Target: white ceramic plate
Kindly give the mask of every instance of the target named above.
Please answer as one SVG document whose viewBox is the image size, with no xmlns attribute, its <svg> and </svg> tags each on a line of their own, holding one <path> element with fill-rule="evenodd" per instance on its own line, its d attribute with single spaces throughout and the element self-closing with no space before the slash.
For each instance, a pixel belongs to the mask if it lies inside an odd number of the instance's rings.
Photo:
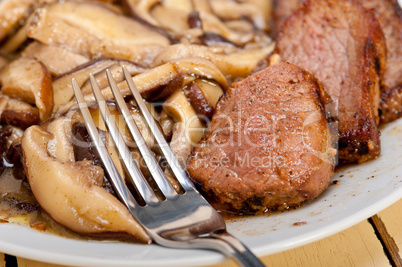
<svg viewBox="0 0 402 267">
<path fill-rule="evenodd" d="M 331 185 L 318 199 L 305 204 L 298 209 L 266 216 L 261 216 L 232 219 L 227 224 L 229 232 L 239 238 L 254 252 L 259 256 L 269 255 L 303 245 L 329 236 L 356 224 L 377 213 L 402 198 L 402 118 L 381 129 L 382 154 L 380 158 L 365 164 L 352 166 L 338 170 L 331 181 L 338 181 L 335 185 Z M 22 257 L 50 263 L 79 266 L 114 266 L 202 266 L 224 262 L 225 258 L 219 254 L 211 251 L 191 250 L 178 250 L 165 248 L 155 245 L 141 245 L 113 242 L 81 241 L 73 240 L 39 232 L 26 227 L 14 224 L 0 224 L 0 251 Z M 398 1 L 402 6 L 402 0 Z"/>
<path fill-rule="evenodd" d="M 297 209 L 268 216 L 252 216 L 244 218 L 232 219 L 228 222 L 228 228 L 230 232 L 239 238 L 259 256 L 271 254 L 299 246 L 326 237 L 349 227 L 375 214 L 402 198 L 402 119 L 387 125 L 382 130 L 382 154 L 380 158 L 365 164 L 352 166 L 344 168 L 336 173 L 332 181 L 338 180 L 336 184 L 330 186 L 318 199 L 309 202 Z M 156 245 L 141 245 L 113 242 L 81 241 L 73 240 L 39 232 L 26 227 L 12 224 L 0 224 L 0 251 L 15 255 L 40 261 L 69 265 L 92 266 L 197 266 L 221 263 L 225 258 L 215 252 L 196 250 L 179 250 L 163 248 Z M 293 224 L 301 223 L 298 227 Z"/>
</svg>

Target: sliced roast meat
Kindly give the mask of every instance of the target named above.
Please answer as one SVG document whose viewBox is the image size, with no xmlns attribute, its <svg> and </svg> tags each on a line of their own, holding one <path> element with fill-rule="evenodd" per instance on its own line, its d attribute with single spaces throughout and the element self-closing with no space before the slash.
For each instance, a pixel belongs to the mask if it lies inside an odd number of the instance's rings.
<svg viewBox="0 0 402 267">
<path fill-rule="evenodd" d="M 402 85 L 402 45 L 402 10 L 397 0 L 359 0 L 363 6 L 373 12 L 377 18 L 381 26 L 386 40 L 387 50 L 387 55 L 386 68 L 382 84 L 387 90 Z"/>
<path fill-rule="evenodd" d="M 274 0 L 273 3 L 272 16 L 273 20 L 272 31 L 274 35 L 277 35 L 286 19 L 296 11 L 301 6 L 304 1 L 305 0 Z"/>
<path fill-rule="evenodd" d="M 360 0 L 364 7 L 368 8 L 375 14 L 378 19 L 384 34 L 386 40 L 387 54 L 386 68 L 384 73 L 384 77 L 382 81 L 382 89 L 380 105 L 381 115 L 381 123 L 386 123 L 396 119 L 402 116 L 402 44 L 402 12 L 401 8 L 396 0 Z"/>
<path fill-rule="evenodd" d="M 191 178 L 200 189 L 218 208 L 243 213 L 250 213 L 286 208 L 300 205 L 303 201 L 315 198 L 326 189 L 333 174 L 336 151 L 333 147 L 333 141 L 338 137 L 332 136 L 326 116 L 324 104 L 330 102 L 328 97 L 315 77 L 303 69 L 288 63 L 279 63 L 254 74 L 241 81 L 234 84 L 219 101 L 208 130 L 203 139 L 194 147 L 187 163 L 187 170 Z"/>
<path fill-rule="evenodd" d="M 386 123 L 394 120 L 402 116 L 402 55 L 402 10 L 397 0 L 358 0 L 364 7 L 374 13 L 379 22 L 385 37 L 387 50 L 387 55 L 386 66 L 383 79 L 381 83 L 381 97 L 380 106 L 381 114 L 380 118 L 382 123 Z M 303 0 L 276 0 L 273 13 L 274 21 L 274 32 L 278 32 L 286 18 L 293 14 L 297 9 L 301 7 Z"/>
<path fill-rule="evenodd" d="M 290 62 L 302 67 L 314 74 L 323 83 L 324 88 L 338 105 L 339 131 L 340 135 L 339 146 L 339 163 L 347 163 L 364 162 L 377 157 L 380 153 L 380 134 L 377 126 L 380 89 L 379 83 L 385 68 L 385 40 L 378 22 L 374 15 L 361 6 L 358 2 L 349 0 L 309 0 L 300 9 L 287 19 L 278 37 L 275 52 L 279 54 L 282 60 Z"/>
</svg>

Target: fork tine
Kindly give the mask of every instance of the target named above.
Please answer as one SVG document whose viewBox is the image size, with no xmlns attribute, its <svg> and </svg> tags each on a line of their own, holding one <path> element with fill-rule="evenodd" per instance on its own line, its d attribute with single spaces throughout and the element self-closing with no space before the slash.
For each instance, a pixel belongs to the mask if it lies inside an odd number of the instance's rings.
<svg viewBox="0 0 402 267">
<path fill-rule="evenodd" d="M 175 193 L 175 197 L 167 197 L 165 201 L 159 201 L 140 171 L 122 137 L 109 110 L 93 75 L 90 75 L 90 82 L 103 119 L 116 145 L 137 190 L 148 205 L 142 207 L 138 204 L 125 185 L 106 149 L 105 145 L 101 140 L 78 84 L 73 78 L 73 86 L 79 106 L 88 130 L 105 166 L 106 171 L 110 174 L 112 183 L 122 201 L 150 235 L 156 243 L 173 248 L 207 248 L 219 251 L 236 258 L 237 262 L 243 266 L 264 266 L 254 254 L 238 240 L 226 232 L 226 226 L 223 219 L 196 190 L 173 154 L 141 97 L 127 69 L 123 67 L 124 75 L 131 91 L 141 111 L 172 170 L 181 184 L 186 193 L 180 194 Z M 110 72 L 106 74 L 116 101 L 124 102 L 120 93 Z M 128 112 L 122 111 L 128 106 L 117 104 L 123 114 Z M 141 144 L 146 146 L 145 140 L 132 137 Z M 126 114 L 124 119 L 132 122 L 131 117 Z M 131 163 L 124 158 L 126 156 L 131 159 Z M 133 169 L 137 173 L 132 174 Z"/>
<path fill-rule="evenodd" d="M 145 104 L 142 97 L 139 92 L 127 68 L 123 64 L 123 70 L 125 79 L 132 94 L 136 103 L 145 119 L 159 146 L 172 171 L 182 186 L 185 191 L 190 191 L 194 190 L 194 186 L 187 176 L 177 159 L 171 150 L 169 146 L 151 114 Z"/>
<path fill-rule="evenodd" d="M 114 78 L 109 69 L 107 69 L 106 72 L 110 87 L 112 91 L 115 100 L 120 111 L 123 115 L 125 121 L 129 129 L 129 131 L 139 150 L 152 176 L 157 184 L 159 188 L 166 198 L 172 198 L 177 196 L 176 192 L 172 186 L 167 180 L 163 172 L 155 158 L 138 128 L 137 124 L 135 122 L 133 117 L 128 109 L 127 105 L 124 100 Z"/>
<path fill-rule="evenodd" d="M 126 206 L 136 208 L 138 204 L 128 189 L 116 168 L 101 138 L 90 113 L 88 109 L 88 106 L 84 99 L 83 95 L 77 81 L 73 77 L 72 82 L 73 89 L 78 103 L 78 105 L 83 118 L 88 132 L 101 158 L 103 164 L 106 170 L 109 175 L 112 184 L 116 193 Z"/>
<path fill-rule="evenodd" d="M 159 201 L 152 189 L 147 182 L 145 178 L 137 165 L 118 128 L 108 108 L 105 100 L 93 75 L 90 73 L 90 83 L 96 100 L 98 104 L 99 111 L 117 148 L 128 173 L 137 191 L 147 204 L 155 203 L 159 202 Z"/>
</svg>

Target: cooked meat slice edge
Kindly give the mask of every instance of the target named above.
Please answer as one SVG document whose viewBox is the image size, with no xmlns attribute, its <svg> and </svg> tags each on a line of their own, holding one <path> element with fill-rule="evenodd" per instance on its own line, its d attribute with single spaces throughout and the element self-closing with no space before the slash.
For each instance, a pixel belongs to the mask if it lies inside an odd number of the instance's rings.
<svg viewBox="0 0 402 267">
<path fill-rule="evenodd" d="M 311 72 L 323 83 L 325 89 L 338 104 L 339 131 L 340 135 L 339 146 L 339 163 L 348 163 L 363 162 L 378 157 L 380 153 L 380 134 L 377 127 L 380 88 L 379 84 L 385 67 L 385 40 L 378 22 L 372 13 L 363 8 L 358 2 L 349 0 L 309 0 L 300 9 L 287 19 L 279 35 L 275 52 L 279 54 L 282 60 L 291 62 L 302 67 Z"/>
<path fill-rule="evenodd" d="M 380 119 L 380 123 L 386 123 L 394 120 L 402 116 L 402 98 L 397 96 L 402 95 L 402 46 L 400 45 L 402 42 L 402 10 L 397 0 L 359 0 L 363 7 L 371 11 L 375 15 L 379 22 L 385 37 L 387 50 L 387 57 L 383 80 L 381 82 L 381 97 L 380 108 L 381 114 Z M 300 0 L 276 0 L 273 11 L 274 23 L 274 32 L 278 33 L 286 18 L 293 14 L 301 6 L 304 1 Z"/>
<path fill-rule="evenodd" d="M 286 208 L 299 205 L 304 201 L 315 198 L 326 189 L 333 174 L 336 151 L 333 147 L 333 142 L 336 138 L 332 135 L 326 118 L 324 104 L 330 101 L 315 77 L 306 71 L 294 65 L 286 63 L 279 63 L 254 74 L 243 80 L 234 84 L 219 101 L 207 133 L 192 151 L 188 161 L 187 170 L 192 179 L 217 208 L 244 213 L 250 213 Z"/>
</svg>

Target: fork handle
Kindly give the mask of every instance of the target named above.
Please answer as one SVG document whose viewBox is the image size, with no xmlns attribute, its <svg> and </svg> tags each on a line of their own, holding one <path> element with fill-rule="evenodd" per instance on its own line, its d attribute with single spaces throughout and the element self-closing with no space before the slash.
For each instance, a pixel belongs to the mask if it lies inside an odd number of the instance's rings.
<svg viewBox="0 0 402 267">
<path fill-rule="evenodd" d="M 265 265 L 259 260 L 257 256 L 252 253 L 242 242 L 227 232 L 225 231 L 218 231 L 220 232 L 213 233 L 207 237 L 195 239 L 193 244 L 202 248 L 210 249 L 214 249 L 228 256 L 233 258 L 240 266 L 251 267 L 264 267 Z"/>
</svg>

